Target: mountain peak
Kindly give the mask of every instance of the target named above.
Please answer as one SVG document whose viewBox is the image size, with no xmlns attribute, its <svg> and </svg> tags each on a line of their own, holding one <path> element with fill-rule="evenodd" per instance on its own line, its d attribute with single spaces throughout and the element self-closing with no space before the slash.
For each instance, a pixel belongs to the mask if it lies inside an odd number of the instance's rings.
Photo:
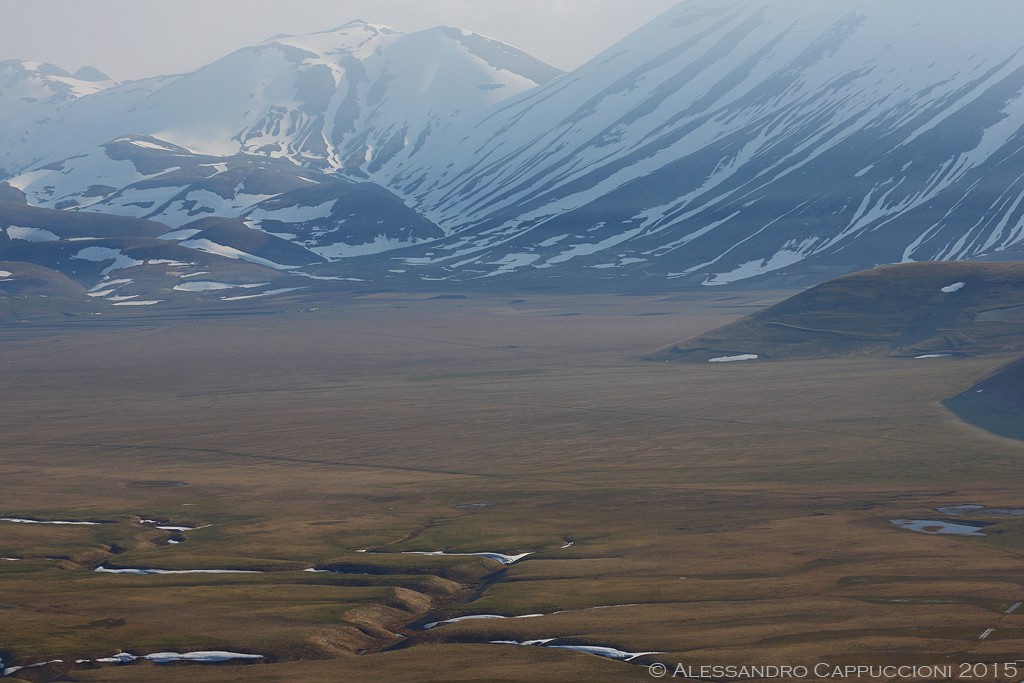
<svg viewBox="0 0 1024 683">
<path fill-rule="evenodd" d="M 311 35 L 318 35 L 332 33 L 339 33 L 348 32 L 354 30 L 359 30 L 386 35 L 400 35 L 403 33 L 395 28 L 387 25 L 370 23 L 362 19 L 357 19 L 334 28 L 324 31 L 316 32 Z"/>
<path fill-rule="evenodd" d="M 355 20 L 334 28 L 302 35 L 279 35 L 266 40 L 264 45 L 282 45 L 301 49 L 323 56 L 344 52 L 365 56 L 383 44 L 400 38 L 405 34 L 392 27 L 370 23 L 363 20 Z"/>
<path fill-rule="evenodd" d="M 95 82 L 109 81 L 112 79 L 106 74 L 97 68 L 90 66 L 84 66 L 76 71 L 72 76 L 80 81 Z"/>
<path fill-rule="evenodd" d="M 55 77 L 70 78 L 73 76 L 63 69 L 53 64 L 34 61 L 13 59 L 0 62 L 0 68 L 12 69 L 24 73 L 32 73 L 44 77 Z"/>
</svg>

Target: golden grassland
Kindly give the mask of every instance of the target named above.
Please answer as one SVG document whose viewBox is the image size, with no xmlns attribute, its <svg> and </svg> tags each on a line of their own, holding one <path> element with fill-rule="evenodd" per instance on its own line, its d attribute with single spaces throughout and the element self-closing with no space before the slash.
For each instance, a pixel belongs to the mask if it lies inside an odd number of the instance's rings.
<svg viewBox="0 0 1024 683">
<path fill-rule="evenodd" d="M 2 517 L 109 522 L 99 526 L 0 525 L 0 556 L 24 559 L 0 562 L 0 655 L 12 666 L 63 658 L 65 663 L 17 672 L 28 681 L 590 681 L 651 680 L 642 664 L 934 663 L 1014 660 L 1024 648 L 1024 614 L 1003 614 L 1024 596 L 1024 518 L 994 518 L 985 538 L 927 536 L 894 528 L 891 518 L 940 518 L 939 505 L 1023 506 L 1024 445 L 964 425 L 940 405 L 1007 358 L 915 360 L 868 358 L 692 365 L 645 362 L 639 356 L 674 339 L 697 335 L 780 299 L 784 293 L 695 296 L 507 296 L 472 294 L 463 299 L 384 294 L 294 304 L 295 312 L 249 309 L 242 315 L 152 314 L 120 320 L 6 325 L 0 329 Z M 224 649 L 266 655 L 265 662 L 247 665 L 73 666 L 66 662 L 115 654 Z M 488 644 L 488 640 L 541 640 L 659 653 L 627 663 L 559 649 Z M 125 568 L 252 570 L 255 574 L 110 575 L 91 571 L 100 565 Z M 400 554 L 433 551 L 535 553 L 507 568 L 490 559 Z M 465 621 L 423 631 L 423 622 L 474 614 L 543 617 Z M 138 523 L 139 518 L 207 528 L 174 533 Z M 349 573 L 309 573 L 313 567 Z"/>
</svg>

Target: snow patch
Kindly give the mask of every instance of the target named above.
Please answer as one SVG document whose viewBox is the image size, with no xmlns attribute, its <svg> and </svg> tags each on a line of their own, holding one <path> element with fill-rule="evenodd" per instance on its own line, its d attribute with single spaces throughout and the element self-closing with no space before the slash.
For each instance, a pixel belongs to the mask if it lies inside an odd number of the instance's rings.
<svg viewBox="0 0 1024 683">
<path fill-rule="evenodd" d="M 610 237 L 597 243 L 576 244 L 569 249 L 562 252 L 558 255 L 548 259 L 547 263 L 554 264 L 562 263 L 577 257 L 582 256 L 590 255 L 615 246 L 636 236 L 642 231 L 642 228 L 636 228 Z"/>
<path fill-rule="evenodd" d="M 59 241 L 60 237 L 54 233 L 45 229 L 30 227 L 11 226 L 6 229 L 10 239 L 34 242 L 42 242 Z"/>
<path fill-rule="evenodd" d="M 550 644 L 556 639 L 537 639 L 539 640 L 515 641 L 502 640 L 488 641 L 492 644 L 500 644 L 524 646 L 536 646 L 581 652 L 602 657 L 629 662 L 646 655 L 661 654 L 657 652 L 628 652 L 609 647 L 584 645 L 554 645 Z"/>
<path fill-rule="evenodd" d="M 212 569 L 208 570 L 171 570 L 130 568 L 122 569 L 113 569 L 101 566 L 94 570 L 95 573 L 100 573 L 124 575 L 180 575 L 203 574 L 251 574 L 266 573 L 261 571 L 249 570 Z"/>
<path fill-rule="evenodd" d="M 758 354 L 743 354 L 741 355 L 719 357 L 711 359 L 707 362 L 714 363 L 723 363 L 754 360 L 760 359 Z"/>
<path fill-rule="evenodd" d="M 265 266 L 279 270 L 288 270 L 298 267 L 284 265 L 253 255 L 235 248 L 219 244 L 204 238 L 205 239 L 190 240 L 182 242 L 179 245 L 200 251 L 215 254 L 236 260 L 240 260 Z"/>
<path fill-rule="evenodd" d="M 203 231 L 196 229 L 180 229 L 159 236 L 157 239 L 173 241 L 178 241 L 188 239 Z"/>
<path fill-rule="evenodd" d="M 501 266 L 497 269 L 484 277 L 492 277 L 497 276 L 517 270 L 531 265 L 541 258 L 540 254 L 520 253 L 512 253 L 507 255 L 498 261 L 491 264 Z"/>
<path fill-rule="evenodd" d="M 779 251 L 768 259 L 749 261 L 728 272 L 712 275 L 703 282 L 702 286 L 721 286 L 778 270 L 794 264 L 806 258 L 808 246 L 816 240 L 810 239 L 803 245 L 796 246 L 796 250 L 785 248 Z"/>
<path fill-rule="evenodd" d="M 0 521 L 5 522 L 27 524 L 65 525 L 82 526 L 86 526 L 101 525 L 105 523 L 101 522 L 75 521 L 54 521 L 40 520 L 21 518 L 0 518 Z"/>
<path fill-rule="evenodd" d="M 143 261 L 136 260 L 123 254 L 121 250 L 107 247 L 89 247 L 79 251 L 73 258 L 83 260 L 94 262 L 98 262 L 113 261 L 114 262 L 100 273 L 106 275 L 116 270 L 120 270 L 142 265 Z"/>
<path fill-rule="evenodd" d="M 42 667 L 54 663 L 63 663 L 63 660 L 57 659 L 28 665 L 3 668 L 3 676 L 9 676 L 18 671 L 26 669 Z"/>
<path fill-rule="evenodd" d="M 185 283 L 179 283 L 172 288 L 177 291 L 194 292 L 202 292 L 241 288 L 255 288 L 265 286 L 271 283 L 241 284 L 236 284 L 211 281 L 193 281 Z"/>
<path fill-rule="evenodd" d="M 121 278 L 123 279 L 107 280 L 96 285 L 89 290 L 91 293 L 101 289 L 112 288 L 116 288 L 126 284 L 130 284 L 134 282 L 134 280 L 129 278 Z"/>
<path fill-rule="evenodd" d="M 563 235 L 550 238 L 541 242 L 537 245 L 538 247 L 545 248 L 553 246 L 558 243 L 568 238 L 570 236 L 567 234 Z"/>
<path fill-rule="evenodd" d="M 631 661 L 645 655 L 660 654 L 657 652 L 642 652 L 632 653 L 608 647 L 596 646 L 553 645 L 548 645 L 553 649 L 561 649 L 582 652 L 589 654 L 622 661 Z"/>
<path fill-rule="evenodd" d="M 169 147 L 142 140 L 133 139 L 129 140 L 121 139 L 117 142 L 127 141 L 131 144 L 140 148 L 171 152 L 175 152 L 176 150 Z"/>
<path fill-rule="evenodd" d="M 186 653 L 162 652 L 141 656 L 137 656 L 123 652 L 108 658 L 96 659 L 97 663 L 120 664 L 125 664 L 140 660 L 150 661 L 159 664 L 164 664 L 174 662 L 216 663 L 236 660 L 249 660 L 264 659 L 264 655 L 259 655 L 221 651 L 199 651 Z"/>
<path fill-rule="evenodd" d="M 538 618 L 546 615 L 542 614 L 530 614 L 510 617 L 500 615 L 483 614 L 479 615 L 470 615 L 429 623 L 422 626 L 423 630 L 430 630 L 445 625 L 476 620 L 493 620 L 516 619 Z"/>
<path fill-rule="evenodd" d="M 408 241 L 377 235 L 373 241 L 361 244 L 353 245 L 342 242 L 323 246 L 306 246 L 307 249 L 328 260 L 334 260 L 375 254 L 423 243 L 417 239 Z"/>
<path fill-rule="evenodd" d="M 221 301 L 236 301 L 256 298 L 275 295 L 282 294 L 307 288 L 305 287 L 292 287 L 290 288 L 282 288 L 273 290 L 269 290 L 261 293 L 249 295 L 243 295 L 228 297 L 222 297 Z"/>
<path fill-rule="evenodd" d="M 510 555 L 499 553 L 488 552 L 472 553 L 462 553 L 439 551 L 406 551 L 401 554 L 407 554 L 429 556 L 470 556 L 485 557 L 509 566 L 534 553 L 530 552 L 515 555 Z"/>
<path fill-rule="evenodd" d="M 960 291 L 966 287 L 966 282 L 959 282 L 942 288 L 941 291 L 946 294 L 953 293 Z"/>
</svg>

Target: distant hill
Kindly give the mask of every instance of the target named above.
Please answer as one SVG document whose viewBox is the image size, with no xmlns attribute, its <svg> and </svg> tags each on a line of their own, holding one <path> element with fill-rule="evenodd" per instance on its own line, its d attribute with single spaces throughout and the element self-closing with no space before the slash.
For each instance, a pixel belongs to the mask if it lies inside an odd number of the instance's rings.
<svg viewBox="0 0 1024 683">
<path fill-rule="evenodd" d="M 997 371 L 962 394 L 944 402 L 945 406 L 964 420 L 999 435 L 1024 440 L 1024 357 Z"/>
<path fill-rule="evenodd" d="M 701 336 L 657 350 L 649 356 L 654 359 L 687 362 L 734 359 L 762 360 L 876 354 L 913 358 L 932 355 L 971 355 L 1024 351 L 1024 263 L 915 263 L 884 267 L 840 277 L 806 291 L 772 307 Z"/>
<path fill-rule="evenodd" d="M 293 263 L 304 263 L 319 257 L 294 243 L 249 227 L 240 219 L 202 218 L 173 233 L 168 225 L 132 217 L 39 208 L 0 199 L 0 320 L 29 318 L 36 315 L 98 313 L 110 306 L 132 307 L 205 301 L 234 301 L 308 290 L 318 285 L 318 280 L 293 273 Z"/>
<path fill-rule="evenodd" d="M 96 309 L 86 291 L 82 286 L 61 273 L 36 264 L 0 260 L 0 325 L 37 315 L 90 313 Z"/>
</svg>

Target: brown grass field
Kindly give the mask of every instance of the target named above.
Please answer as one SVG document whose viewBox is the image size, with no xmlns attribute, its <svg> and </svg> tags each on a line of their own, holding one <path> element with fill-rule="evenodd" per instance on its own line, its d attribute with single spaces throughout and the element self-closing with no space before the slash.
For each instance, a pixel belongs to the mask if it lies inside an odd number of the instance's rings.
<svg viewBox="0 0 1024 683">
<path fill-rule="evenodd" d="M 895 528 L 891 518 L 942 519 L 936 505 L 1023 506 L 1024 445 L 963 424 L 940 405 L 1009 358 L 911 360 L 880 357 L 681 366 L 640 360 L 643 354 L 678 339 L 695 336 L 782 299 L 780 293 L 637 296 L 468 295 L 460 298 L 383 294 L 291 302 L 292 312 L 244 307 L 220 315 L 187 310 L 7 324 L 0 327 L 0 455 L 3 477 L 0 517 L 109 522 L 95 527 L 0 523 L 0 558 L 0 588 L 0 655 L 9 667 L 60 659 L 64 662 L 20 671 L 7 680 L 100 682 L 539 681 L 651 681 L 646 665 L 930 664 L 1015 661 L 1024 651 L 1024 609 L 1004 614 L 1024 597 L 1024 517 L 987 518 L 986 537 L 929 536 Z M 139 655 L 164 651 L 226 650 L 265 655 L 260 663 L 215 665 L 71 664 L 123 651 Z M 579 652 L 487 642 L 551 638 L 558 644 L 605 646 L 650 654 L 627 663 Z M 100 565 L 127 568 L 259 570 L 251 574 L 113 575 L 91 571 Z M 508 568 L 488 558 L 403 555 L 401 551 L 535 553 Z M 422 623 L 472 614 L 539 617 L 464 621 L 423 631 Z M 174 533 L 138 523 L 140 518 L 206 528 Z M 317 566 L 351 573 L 308 573 Z"/>
</svg>

